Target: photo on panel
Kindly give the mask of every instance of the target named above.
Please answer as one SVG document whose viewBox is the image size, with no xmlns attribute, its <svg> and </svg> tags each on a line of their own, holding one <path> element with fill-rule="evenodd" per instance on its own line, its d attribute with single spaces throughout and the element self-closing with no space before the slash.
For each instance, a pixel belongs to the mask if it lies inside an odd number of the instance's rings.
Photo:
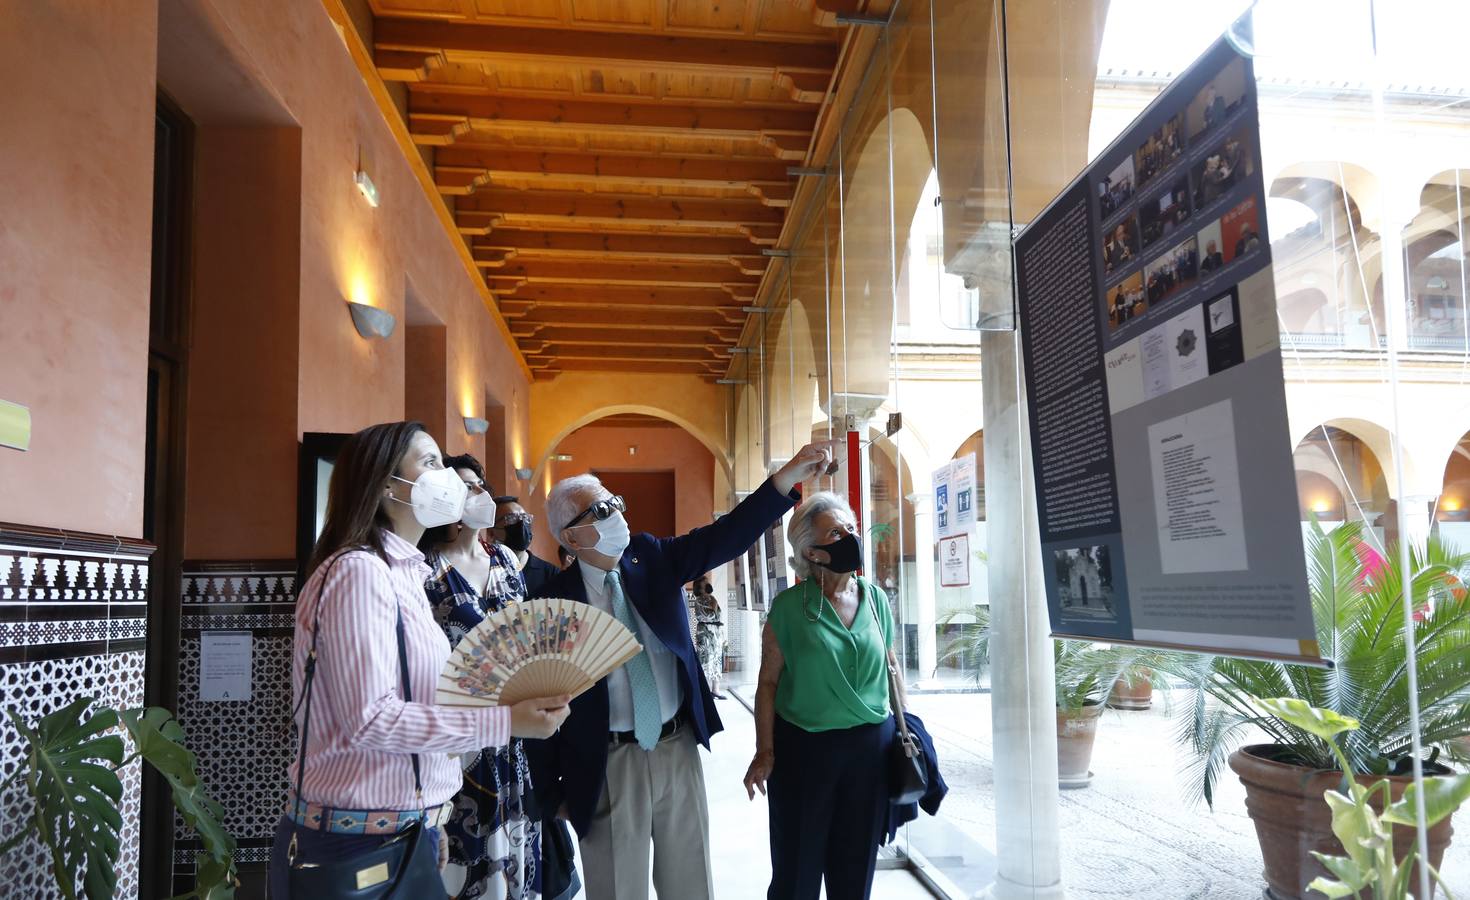
<svg viewBox="0 0 1470 900">
<path fill-rule="evenodd" d="M 1244 361 L 1244 348 L 1241 324 L 1240 306 L 1236 287 L 1232 285 L 1229 289 L 1206 301 L 1204 309 L 1205 314 L 1208 367 L 1209 374 L 1213 375 Z"/>
<path fill-rule="evenodd" d="M 1110 172 L 1097 183 L 1097 189 L 1101 219 L 1106 220 L 1119 210 L 1127 206 L 1132 200 L 1134 188 L 1134 164 L 1131 156 L 1127 156 Z"/>
<path fill-rule="evenodd" d="M 1201 229 L 1197 235 L 1197 244 L 1200 250 L 1200 263 L 1199 268 L 1201 276 L 1207 278 L 1218 271 L 1224 266 L 1225 260 L 1222 249 L 1223 243 L 1221 221 L 1217 218 Z"/>
<path fill-rule="evenodd" d="M 1202 212 L 1211 204 L 1228 194 L 1232 190 L 1256 172 L 1254 138 L 1249 129 L 1242 129 L 1219 141 L 1193 168 L 1191 174 L 1195 196 L 1194 208 Z"/>
<path fill-rule="evenodd" d="M 1098 545 L 1052 550 L 1052 576 L 1056 584 L 1058 601 L 1063 614 L 1069 618 L 1082 617 L 1109 621 L 1117 619 L 1114 604 L 1115 599 L 1110 548 L 1104 544 Z"/>
<path fill-rule="evenodd" d="M 1135 271 L 1107 293 L 1107 310 L 1110 330 L 1115 330 L 1146 312 L 1148 306 L 1143 286 L 1143 272 Z"/>
<path fill-rule="evenodd" d="M 1199 273 L 1199 255 L 1197 237 L 1190 236 L 1147 265 L 1145 269 L 1145 294 L 1149 306 L 1153 307 L 1185 290 L 1197 281 Z"/>
<path fill-rule="evenodd" d="M 1120 272 L 1137 259 L 1140 251 L 1138 222 L 1135 216 L 1130 215 L 1111 228 L 1105 231 L 1102 244 L 1104 275 L 1110 275 Z"/>
<path fill-rule="evenodd" d="M 1140 203 L 1138 213 L 1142 246 L 1146 248 L 1170 235 L 1190 217 L 1188 176 L 1182 173 L 1164 193 Z"/>
<path fill-rule="evenodd" d="M 1260 233 L 1260 209 L 1255 197 L 1248 197 L 1221 216 L 1222 246 L 1224 260 L 1227 264 L 1260 248 L 1262 243 Z"/>
<path fill-rule="evenodd" d="M 1175 115 L 1149 136 L 1135 151 L 1134 160 L 1137 187 L 1141 188 L 1184 155 L 1183 115 Z"/>
<path fill-rule="evenodd" d="M 1236 56 L 1208 83 L 1204 86 L 1191 102 L 1186 111 L 1187 129 L 1191 145 L 1207 137 L 1232 117 L 1240 108 L 1243 103 L 1247 90 L 1244 60 Z"/>
</svg>

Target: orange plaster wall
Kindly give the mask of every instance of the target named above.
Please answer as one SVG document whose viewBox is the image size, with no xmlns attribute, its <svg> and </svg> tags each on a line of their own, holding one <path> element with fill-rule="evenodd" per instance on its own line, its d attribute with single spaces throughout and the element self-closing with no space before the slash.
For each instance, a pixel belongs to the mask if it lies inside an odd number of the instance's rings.
<svg viewBox="0 0 1470 900">
<path fill-rule="evenodd" d="M 299 430 L 349 432 L 373 423 L 404 417 L 405 299 L 409 277 L 416 296 L 446 327 L 445 453 L 464 452 L 479 443 L 465 434 L 460 416 L 482 414 L 484 392 L 492 392 L 508 410 L 529 392 L 526 378 L 483 304 L 481 290 L 466 270 L 321 3 L 284 0 L 231 3 L 190 0 L 214 6 L 214 15 L 229 28 L 302 129 L 302 152 Z M 398 318 L 400 325 L 389 340 L 365 341 L 354 330 L 344 304 L 350 299 L 385 308 Z M 352 179 L 360 156 L 382 199 L 376 210 L 360 195 Z M 524 435 L 529 407 L 522 401 L 508 427 Z"/>
<path fill-rule="evenodd" d="M 5 4 L 0 35 L 0 77 L 13 88 L 0 93 L 0 359 L 0 398 L 29 406 L 34 424 L 30 451 L 0 450 L 0 521 L 141 537 L 149 313 L 152 175 L 157 19 L 153 2 L 105 3 L 56 0 Z"/>
<path fill-rule="evenodd" d="M 714 457 L 701 442 L 681 428 L 645 427 L 590 427 L 578 428 L 555 448 L 556 453 L 573 455 L 571 462 L 551 462 L 552 479 L 560 479 L 595 470 L 675 470 L 675 519 L 678 532 L 682 534 L 713 521 Z M 556 544 L 544 516 L 543 497 L 536 497 L 535 506 L 524 504 L 538 514 L 533 552 L 545 559 L 556 560 Z M 638 530 L 636 511 L 629 510 L 630 525 Z M 636 456 L 627 454 L 630 444 L 638 448 Z"/>
<path fill-rule="evenodd" d="M 198 127 L 195 132 L 194 280 L 188 385 L 184 557 L 188 559 L 288 559 L 294 557 L 297 451 L 298 318 L 300 266 L 300 130 L 293 128 Z"/>
</svg>

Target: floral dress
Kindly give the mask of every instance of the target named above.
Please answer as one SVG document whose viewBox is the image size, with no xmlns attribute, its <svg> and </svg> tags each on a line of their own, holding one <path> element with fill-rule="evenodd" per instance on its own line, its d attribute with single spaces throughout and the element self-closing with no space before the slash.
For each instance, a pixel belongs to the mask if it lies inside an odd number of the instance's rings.
<svg viewBox="0 0 1470 900">
<path fill-rule="evenodd" d="M 506 748 L 482 750 L 465 772 L 464 786 L 454 799 L 455 807 L 445 828 L 448 837 L 450 864 L 466 868 L 466 880 L 455 900 L 533 900 L 540 897 L 541 819 L 532 797 L 529 769 L 520 740 L 513 740 Z M 453 645 L 480 622 L 484 615 L 525 597 L 525 588 L 513 556 L 501 544 L 490 545 L 491 572 L 483 595 L 436 551 L 425 558 L 432 573 L 424 585 L 435 615 Z"/>
</svg>

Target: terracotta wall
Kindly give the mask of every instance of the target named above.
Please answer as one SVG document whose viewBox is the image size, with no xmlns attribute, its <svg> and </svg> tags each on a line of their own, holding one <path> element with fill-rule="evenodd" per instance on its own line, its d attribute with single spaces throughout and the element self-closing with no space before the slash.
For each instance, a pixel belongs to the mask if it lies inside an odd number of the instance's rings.
<svg viewBox="0 0 1470 900">
<path fill-rule="evenodd" d="M 552 462 L 549 467 L 551 481 L 594 470 L 673 470 L 675 474 L 675 524 L 679 534 L 714 520 L 715 458 L 702 443 L 680 427 L 602 427 L 594 424 L 577 430 L 563 440 L 555 449 L 557 453 L 572 455 L 571 462 Z M 535 553 L 545 559 L 556 560 L 556 544 L 543 517 L 539 497 L 534 507 L 538 515 Z M 629 445 L 638 447 L 635 456 L 628 453 Z"/>
<path fill-rule="evenodd" d="M 29 453 L 0 449 L 0 520 L 134 537 L 141 536 L 149 311 L 152 176 L 157 22 L 153 2 L 105 3 L 60 0 L 4 3 L 0 33 L 0 77 L 13 88 L 0 94 L 0 379 L 0 398 L 30 406 L 34 430 Z"/>
</svg>

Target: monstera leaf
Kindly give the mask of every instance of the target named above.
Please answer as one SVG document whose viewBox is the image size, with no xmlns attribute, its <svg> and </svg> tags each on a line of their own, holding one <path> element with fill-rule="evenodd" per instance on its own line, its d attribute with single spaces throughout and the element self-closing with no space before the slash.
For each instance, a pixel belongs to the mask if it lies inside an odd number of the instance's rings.
<svg viewBox="0 0 1470 900">
<path fill-rule="evenodd" d="M 124 710 L 119 717 L 133 740 L 137 753 L 166 779 L 170 786 L 174 804 L 184 820 L 199 834 L 206 856 L 199 861 L 194 890 L 189 896 L 218 900 L 233 897 L 235 880 L 234 852 L 237 844 L 221 823 L 225 812 L 222 806 L 208 795 L 196 773 L 194 755 L 183 746 L 184 731 L 166 708 L 153 707 Z"/>
<path fill-rule="evenodd" d="M 198 865 L 195 890 L 183 896 L 203 900 L 228 900 L 235 895 L 235 841 L 220 825 L 225 810 L 208 796 L 194 769 L 194 757 L 182 744 L 184 731 L 165 708 L 117 710 L 104 707 L 89 715 L 94 699 L 82 698 L 28 726 L 13 710 L 5 711 L 26 745 L 26 763 L 13 778 L 22 779 L 34 807 L 21 832 L 0 844 L 0 855 L 34 835 L 51 853 L 53 879 L 66 900 L 78 898 L 77 874 L 81 875 L 81 894 L 91 900 L 113 897 L 116 887 L 122 817 L 119 811 L 123 790 L 118 771 L 140 758 L 160 772 L 170 784 L 176 808 L 199 835 L 206 850 Z M 128 757 L 122 736 L 106 733 L 122 725 L 133 740 L 134 754 Z"/>
<path fill-rule="evenodd" d="M 117 712 L 105 709 L 87 717 L 93 698 L 82 698 L 38 721 L 33 729 L 11 710 L 6 712 L 24 742 L 28 766 L 23 769 L 25 785 L 34 805 L 26 833 L 34 832 L 51 853 L 53 878 L 64 897 L 72 900 L 78 896 L 76 877 L 79 872 L 87 898 L 111 898 L 116 886 L 115 864 L 120 851 L 119 831 L 123 821 L 118 809 L 124 789 L 114 769 L 124 761 L 125 749 L 121 736 L 102 734 L 118 725 Z"/>
</svg>

